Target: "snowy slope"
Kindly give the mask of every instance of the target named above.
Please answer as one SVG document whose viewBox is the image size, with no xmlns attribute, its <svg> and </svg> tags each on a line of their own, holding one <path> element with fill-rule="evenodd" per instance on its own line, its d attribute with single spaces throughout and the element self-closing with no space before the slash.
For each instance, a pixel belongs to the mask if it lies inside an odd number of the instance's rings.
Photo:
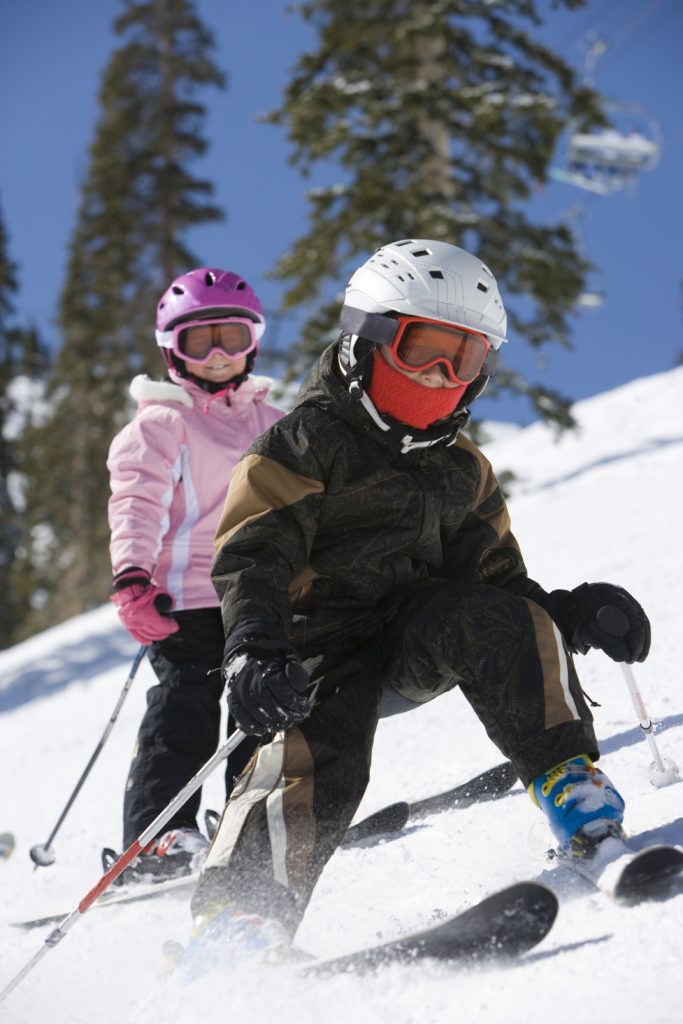
<svg viewBox="0 0 683 1024">
<path fill-rule="evenodd" d="M 630 909 L 615 907 L 580 880 L 546 868 L 540 854 L 550 840 L 539 814 L 518 785 L 503 801 L 429 818 L 377 847 L 338 852 L 325 871 L 297 938 L 302 946 L 321 955 L 339 952 L 428 923 L 435 911 L 457 912 L 496 888 L 522 878 L 540 878 L 555 888 L 562 901 L 557 923 L 543 943 L 514 967 L 461 971 L 433 966 L 388 969 L 374 977 L 300 981 L 289 971 L 236 971 L 184 990 L 159 974 L 161 944 L 166 937 L 185 939 L 189 925 L 188 895 L 86 914 L 62 943 L 48 953 L 0 1010 L 8 1024 L 107 1024 L 227 1020 L 339 1024 L 459 1022 L 573 1024 L 577 1021 L 671 1024 L 680 1021 L 683 987 L 679 948 L 683 919 L 683 897 Z M 683 547 L 679 520 L 683 499 L 683 368 L 641 380 L 577 405 L 580 434 L 558 440 L 541 424 L 500 435 L 486 450 L 497 468 L 512 468 L 519 477 L 510 502 L 514 526 L 532 575 L 549 588 L 602 579 L 620 583 L 640 597 L 653 622 L 653 653 L 635 674 L 651 715 L 657 722 L 661 752 L 683 767 L 683 702 L 678 644 Z M 136 650 L 108 606 L 59 626 L 0 655 L 1 832 L 11 828 L 18 838 L 14 857 L 0 864 L 0 988 L 35 954 L 48 930 L 26 933 L 8 927 L 11 920 L 54 910 L 71 910 L 100 877 L 99 848 L 120 843 L 121 790 L 152 670 L 144 663 L 109 741 L 56 841 L 56 864 L 34 872 L 28 847 L 45 840 L 108 721 Z M 380 724 L 371 783 L 358 817 L 400 798 L 416 798 L 438 792 L 502 760 L 457 692 L 413 713 Z M 683 783 L 656 790 L 648 780 L 650 753 L 637 725 L 620 667 L 593 653 L 578 661 L 584 688 L 602 705 L 594 711 L 605 767 L 627 800 L 626 826 L 639 846 L 655 839 L 683 844 Z M 206 788 L 204 806 L 220 806 L 220 771 Z"/>
</svg>

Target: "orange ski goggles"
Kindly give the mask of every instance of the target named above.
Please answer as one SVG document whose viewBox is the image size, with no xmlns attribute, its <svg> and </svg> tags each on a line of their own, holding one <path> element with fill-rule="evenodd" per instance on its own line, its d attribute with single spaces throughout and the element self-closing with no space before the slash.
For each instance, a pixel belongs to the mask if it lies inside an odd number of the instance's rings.
<svg viewBox="0 0 683 1024">
<path fill-rule="evenodd" d="M 400 370 L 414 373 L 438 365 L 453 384 L 468 385 L 483 372 L 492 374 L 498 355 L 485 334 L 448 322 L 394 313 L 390 314 L 370 313 L 344 305 L 341 317 L 342 330 L 387 347 Z"/>
<path fill-rule="evenodd" d="M 404 371 L 417 372 L 439 365 L 454 384 L 469 384 L 479 375 L 491 347 L 487 337 L 475 331 L 449 323 L 408 316 L 400 315 L 394 318 L 398 326 L 389 348 L 396 365 Z"/>
</svg>

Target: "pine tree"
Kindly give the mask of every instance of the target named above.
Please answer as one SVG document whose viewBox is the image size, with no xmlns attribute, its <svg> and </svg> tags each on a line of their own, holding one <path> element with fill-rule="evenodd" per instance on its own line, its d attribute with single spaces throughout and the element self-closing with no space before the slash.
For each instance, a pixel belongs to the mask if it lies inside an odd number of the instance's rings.
<svg viewBox="0 0 683 1024">
<path fill-rule="evenodd" d="M 12 422 L 11 435 L 12 469 L 11 473 L 14 516 L 13 527 L 13 558 L 8 567 L 6 580 L 3 584 L 3 595 L 9 615 L 3 635 L 8 643 L 16 643 L 32 635 L 31 622 L 42 606 L 45 596 L 43 584 L 45 524 L 37 519 L 28 497 L 35 471 L 34 432 L 45 416 L 45 393 L 51 358 L 35 327 L 23 328 L 14 325 L 8 333 L 12 354 L 12 378 L 10 389 Z"/>
<path fill-rule="evenodd" d="M 540 22 L 535 0 L 368 0 L 353 6 L 336 0 L 314 0 L 296 5 L 302 17 L 318 31 L 317 49 L 298 58 L 281 107 L 266 119 L 286 127 L 292 147 L 291 161 L 308 177 L 321 161 L 328 176 L 332 161 L 339 166 L 339 183 L 310 190 L 309 229 L 278 262 L 273 275 L 289 283 L 282 305 L 287 309 L 317 302 L 303 329 L 293 373 L 299 372 L 332 336 L 338 319 L 340 294 L 330 295 L 330 281 L 338 288 L 359 261 L 384 242 L 410 237 L 444 239 L 478 253 L 493 268 L 509 307 L 510 331 L 537 349 L 552 341 L 571 348 L 568 317 L 581 290 L 586 269 L 567 224 L 538 224 L 526 214 L 523 206 L 546 177 L 557 137 L 571 119 L 586 126 L 602 121 L 596 95 L 578 84 L 571 68 L 532 34 Z M 570 425 L 569 400 L 502 368 L 497 375 L 497 386 L 525 392 L 543 418 Z M 557 0 L 556 6 L 579 7 L 584 0 Z"/>
<path fill-rule="evenodd" d="M 99 97 L 101 111 L 92 143 L 59 311 L 62 344 L 48 390 L 51 417 L 33 436 L 37 467 L 29 494 L 37 519 L 49 525 L 51 536 L 44 580 L 48 598 L 39 626 L 61 619 L 105 601 L 110 590 L 107 451 L 112 438 L 129 418 L 128 385 L 133 375 L 143 370 L 157 375 L 163 367 L 152 338 L 156 300 L 172 277 L 198 263 L 184 241 L 190 227 L 222 219 L 222 211 L 210 201 L 212 185 L 192 174 L 191 165 L 208 147 L 202 133 L 205 109 L 197 96 L 205 86 L 223 87 L 225 77 L 211 59 L 213 38 L 200 21 L 190 0 L 125 0 L 113 31 L 123 42 L 113 54 L 104 75 Z"/>
<path fill-rule="evenodd" d="M 16 265 L 11 261 L 8 251 L 8 241 L 3 219 L 0 215 L 0 648 L 6 647 L 11 640 L 16 623 L 16 611 L 9 585 L 16 550 L 21 538 L 21 529 L 16 502 L 11 490 L 11 475 L 15 468 L 15 459 L 11 435 L 10 421 L 12 413 L 11 387 L 14 375 L 13 340 L 8 322 L 14 310 L 13 295 L 17 289 Z"/>
<path fill-rule="evenodd" d="M 18 270 L 9 256 L 8 241 L 3 219 L 0 212 L 0 650 L 21 638 L 23 625 L 31 608 L 35 579 L 32 569 L 32 538 L 25 500 L 26 469 L 25 460 L 26 449 L 25 442 L 26 430 L 34 415 L 34 402 L 47 362 L 47 358 L 35 329 L 24 330 L 14 322 L 14 296 L 18 288 Z"/>
</svg>

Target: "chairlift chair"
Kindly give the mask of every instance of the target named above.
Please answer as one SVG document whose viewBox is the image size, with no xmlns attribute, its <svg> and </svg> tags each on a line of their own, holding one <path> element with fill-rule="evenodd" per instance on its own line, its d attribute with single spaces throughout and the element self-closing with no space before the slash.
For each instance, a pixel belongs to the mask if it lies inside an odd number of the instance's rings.
<svg viewBox="0 0 683 1024">
<path fill-rule="evenodd" d="M 609 195 L 636 183 L 639 174 L 657 167 L 661 153 L 661 131 L 655 118 L 639 104 L 612 101 L 605 106 L 612 122 L 610 127 L 587 132 L 569 129 L 563 166 L 551 168 L 550 174 L 553 178 L 602 195 Z"/>
</svg>

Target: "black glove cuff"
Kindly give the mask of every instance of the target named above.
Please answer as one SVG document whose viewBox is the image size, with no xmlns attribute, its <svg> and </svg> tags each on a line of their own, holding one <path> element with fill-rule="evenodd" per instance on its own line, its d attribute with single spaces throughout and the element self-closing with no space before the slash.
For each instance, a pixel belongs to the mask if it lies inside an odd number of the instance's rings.
<svg viewBox="0 0 683 1024">
<path fill-rule="evenodd" d="M 588 649 L 577 632 L 581 617 L 581 611 L 577 602 L 574 591 L 559 589 L 546 593 L 534 594 L 532 599 L 546 610 L 558 627 L 564 638 L 568 648 L 573 653 L 585 654 Z"/>
<path fill-rule="evenodd" d="M 255 652 L 261 654 L 269 652 L 287 654 L 294 653 L 291 644 L 279 626 L 268 620 L 262 619 L 250 619 L 238 624 L 229 635 L 226 640 L 224 650 L 224 663 L 234 655 L 243 652 Z"/>
<path fill-rule="evenodd" d="M 148 586 L 151 580 L 149 573 L 145 570 L 136 566 L 131 566 L 122 570 L 113 577 L 112 590 L 116 592 L 135 585 Z"/>
</svg>

